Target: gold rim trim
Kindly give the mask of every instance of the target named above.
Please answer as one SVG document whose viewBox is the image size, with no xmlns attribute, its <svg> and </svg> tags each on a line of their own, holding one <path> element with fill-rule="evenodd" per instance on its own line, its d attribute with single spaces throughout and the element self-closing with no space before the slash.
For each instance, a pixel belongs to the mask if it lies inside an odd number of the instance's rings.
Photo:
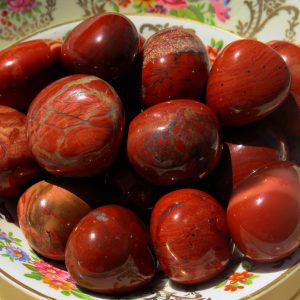
<svg viewBox="0 0 300 300">
<path fill-rule="evenodd" d="M 43 294 L 36 290 L 32 288 L 17 280 L 8 273 L 4 271 L 4 270 L 0 268 L 0 273 L 4 275 L 7 278 L 4 278 L 8 284 L 13 285 L 6 279 L 8 279 L 13 282 L 17 284 L 26 290 L 31 292 L 32 293 L 37 296 L 41 296 L 45 298 L 45 299 L 52 300 L 57 300 L 54 298 L 52 298 L 48 296 Z M 25 294 L 25 291 L 21 291 L 24 292 Z M 15 287 L 16 289 L 18 288 L 16 287 Z"/>
<path fill-rule="evenodd" d="M 263 287 L 248 295 L 244 297 L 240 298 L 240 300 L 248 300 L 254 297 L 255 296 L 262 296 L 262 294 L 264 294 L 269 290 L 270 290 L 281 283 L 286 277 L 291 276 L 300 269 L 300 257 L 289 269 L 280 275 L 275 279 L 270 282 Z M 300 250 L 300 249 L 295 250 L 298 251 Z"/>
</svg>

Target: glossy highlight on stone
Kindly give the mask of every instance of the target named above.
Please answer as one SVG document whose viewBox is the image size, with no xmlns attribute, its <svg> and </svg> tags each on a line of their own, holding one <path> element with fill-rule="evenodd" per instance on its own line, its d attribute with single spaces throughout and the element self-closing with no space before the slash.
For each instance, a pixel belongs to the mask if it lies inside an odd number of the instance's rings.
<svg viewBox="0 0 300 300">
<path fill-rule="evenodd" d="M 238 40 L 231 43 L 224 48 L 217 58 L 210 72 L 207 85 L 206 102 L 219 118 L 222 124 L 226 126 L 237 126 L 249 124 L 263 118 L 271 113 L 283 103 L 289 93 L 291 76 L 285 61 L 270 47 L 261 42 L 253 40 Z"/>
<path fill-rule="evenodd" d="M 182 189 L 168 193 L 158 200 L 152 212 L 150 229 L 151 237 L 160 266 L 170 279 L 181 284 L 194 284 L 206 281 L 212 278 L 221 272 L 226 266 L 231 258 L 232 250 L 232 245 L 226 221 L 226 215 L 224 210 L 218 202 L 208 194 L 202 191 L 195 189 Z"/>
<path fill-rule="evenodd" d="M 172 27 L 161 30 L 150 37 L 146 42 L 144 46 L 143 64 L 142 71 L 142 90 L 143 92 L 142 103 L 144 107 L 148 107 L 166 101 L 183 98 L 195 99 L 200 100 L 203 95 L 208 76 L 209 66 L 209 60 L 206 48 L 198 36 L 191 31 L 180 27 Z"/>
<path fill-rule="evenodd" d="M 66 266 L 72 277 L 79 286 L 95 292 L 110 293 L 124 293 L 136 290 L 146 285 L 154 276 L 156 269 L 156 262 L 151 250 L 149 234 L 140 220 L 136 215 L 126 208 L 118 205 L 106 205 L 97 208 L 86 215 L 79 223 L 72 232 L 68 241 L 66 252 Z"/>
<path fill-rule="evenodd" d="M 291 86 L 290 90 L 292 94 L 296 99 L 300 106 L 300 47 L 295 44 L 292 43 L 287 41 L 274 40 L 267 43 L 272 49 L 273 49 L 283 58 L 287 65 L 291 74 Z"/>
<path fill-rule="evenodd" d="M 289 157 L 289 150 L 288 143 L 282 131 L 272 123 L 262 120 L 248 125 L 237 127 L 233 127 L 223 131 L 223 138 L 224 144 L 222 154 L 217 166 L 214 171 L 211 177 L 213 187 L 213 193 L 219 201 L 220 201 L 226 206 L 232 193 L 242 180 L 263 166 L 270 163 L 278 161 L 286 161 Z"/>
<path fill-rule="evenodd" d="M 26 135 L 25 125 L 26 121 L 26 116 L 22 113 L 10 107 L 0 105 L 0 185 L 0 196 L 9 197 L 19 197 L 26 188 L 28 184 L 38 177 L 42 172 L 42 170 L 35 161 L 29 147 Z"/>
<path fill-rule="evenodd" d="M 56 260 L 64 260 L 65 256 L 65 247 L 69 236 L 72 230 L 84 215 L 90 211 L 90 205 L 84 200 L 89 200 L 80 193 L 76 193 L 76 189 L 72 187 L 72 183 L 66 183 L 65 185 L 63 179 L 58 182 L 42 181 L 35 184 L 25 191 L 18 202 L 17 213 L 20 227 L 28 243 L 35 251 L 48 258 Z M 78 182 L 74 182 L 73 184 L 77 189 L 82 185 Z"/>
<path fill-rule="evenodd" d="M 38 39 L 36 40 L 28 41 L 15 44 L 10 47 L 0 51 L 0 104 L 9 106 L 25 112 L 33 99 L 39 91 L 54 80 L 58 79 L 62 72 L 60 56 L 61 58 L 61 48 L 62 42 L 57 40 L 46 40 Z"/>
<path fill-rule="evenodd" d="M 94 76 L 84 75 L 71 75 L 54 82 L 45 88 L 34 100 L 29 109 L 27 116 L 27 133 L 31 150 L 38 163 L 49 172 L 59 176 L 76 177 L 93 175 L 105 171 L 114 161 L 118 154 L 123 133 L 124 115 L 122 103 L 114 89 L 106 82 Z"/>
<path fill-rule="evenodd" d="M 110 82 L 116 79 L 129 70 L 137 54 L 139 45 L 139 36 L 134 24 L 126 16 L 115 13 L 103 13 L 91 17 L 83 21 L 72 30 L 67 36 L 62 47 L 62 60 L 67 70 L 71 73 L 80 73 L 94 75 Z"/>
<path fill-rule="evenodd" d="M 183 99 L 179 99 L 161 103 L 145 110 L 133 119 L 129 127 L 127 143 L 127 153 L 130 162 L 138 173 L 147 180 L 158 185 L 167 185 L 188 180 L 198 180 L 208 175 L 216 165 L 222 151 L 219 123 L 213 112 L 204 104 L 193 100 Z"/>
<path fill-rule="evenodd" d="M 299 167 L 289 162 L 278 162 L 263 167 L 249 177 L 244 180 L 235 191 L 230 200 L 227 212 L 227 218 L 228 224 L 232 238 L 236 245 L 243 254 L 254 261 L 265 262 L 277 261 L 287 256 L 297 249 L 300 245 L 300 192 Z"/>
</svg>

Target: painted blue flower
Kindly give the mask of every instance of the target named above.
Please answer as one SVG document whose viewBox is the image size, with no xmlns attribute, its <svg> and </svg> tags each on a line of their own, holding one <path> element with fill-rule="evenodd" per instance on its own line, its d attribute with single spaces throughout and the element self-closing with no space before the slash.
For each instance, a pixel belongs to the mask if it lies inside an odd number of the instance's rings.
<svg viewBox="0 0 300 300">
<path fill-rule="evenodd" d="M 30 259 L 29 255 L 21 249 L 22 248 L 11 246 L 9 246 L 5 248 L 6 252 L 7 256 L 8 255 L 15 260 L 25 262 L 29 261 Z"/>
<path fill-rule="evenodd" d="M 6 233 L 4 232 L 0 232 L 0 240 L 4 240 L 8 239 L 8 237 Z"/>
</svg>

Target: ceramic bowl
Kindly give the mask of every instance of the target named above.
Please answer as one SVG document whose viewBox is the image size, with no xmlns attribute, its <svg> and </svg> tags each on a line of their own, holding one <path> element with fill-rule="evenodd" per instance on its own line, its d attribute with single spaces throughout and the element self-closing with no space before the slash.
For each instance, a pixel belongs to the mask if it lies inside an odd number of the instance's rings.
<svg viewBox="0 0 300 300">
<path fill-rule="evenodd" d="M 157 300 L 178 299 L 199 299 L 203 300 L 226 299 L 236 299 L 257 297 L 261 295 L 270 293 L 278 286 L 295 276 L 299 276 L 300 264 L 300 249 L 288 257 L 278 262 L 266 264 L 256 263 L 247 259 L 236 251 L 230 266 L 218 277 L 206 283 L 191 287 L 182 287 L 172 284 L 160 271 L 148 287 L 136 293 L 120 297 L 112 298 L 99 294 L 93 294 L 82 290 L 73 282 L 68 273 L 62 266 L 44 260 L 31 250 L 17 224 L 15 214 L 16 206 L 15 202 L 2 199 L 0 203 L 0 277 L 11 290 L 21 290 L 24 295 L 32 296 L 38 299 L 127 299 Z M 146 38 L 161 29 L 171 26 L 180 26 L 194 30 L 200 36 L 207 48 L 212 62 L 223 46 L 241 37 L 212 26 L 202 24 L 191 20 L 151 15 L 133 15 L 128 16 L 134 23 L 139 32 Z M 74 21 L 39 32 L 28 37 L 25 39 L 46 38 L 64 38 L 67 32 L 81 21 Z M 51 1 L 47 1 L 49 6 Z"/>
</svg>

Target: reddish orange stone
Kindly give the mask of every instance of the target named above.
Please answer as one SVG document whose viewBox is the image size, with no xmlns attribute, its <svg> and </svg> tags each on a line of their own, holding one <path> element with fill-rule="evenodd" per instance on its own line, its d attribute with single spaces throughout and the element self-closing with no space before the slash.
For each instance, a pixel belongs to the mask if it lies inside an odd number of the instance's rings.
<svg viewBox="0 0 300 300">
<path fill-rule="evenodd" d="M 26 117 L 23 113 L 19 112 L 12 108 L 0 105 L 0 182 L 0 196 L 13 197 L 18 197 L 26 188 L 29 183 L 41 173 L 42 169 L 37 165 L 29 148 L 25 129 Z"/>
<path fill-rule="evenodd" d="M 182 189 L 168 193 L 158 200 L 152 212 L 150 229 L 151 233 L 151 237 L 158 260 L 162 269 L 173 281 L 184 284 L 194 284 L 206 281 L 220 273 L 226 266 L 229 262 L 232 252 L 232 245 L 226 221 L 226 215 L 224 210 L 218 202 L 208 194 L 196 189 Z"/>
<path fill-rule="evenodd" d="M 65 247 L 69 236 L 72 230 L 83 216 L 90 211 L 90 206 L 85 200 L 90 201 L 89 197 L 83 196 L 83 193 L 79 193 L 78 189 L 85 186 L 79 182 L 67 182 L 61 179 L 60 182 L 50 181 L 41 181 L 35 184 L 25 191 L 19 200 L 17 209 L 19 225 L 27 241 L 31 247 L 39 253 L 48 258 L 58 260 L 64 260 L 65 256 Z"/>
<path fill-rule="evenodd" d="M 27 111 L 29 105 L 38 92 L 47 85 L 61 76 L 62 71 L 60 58 L 62 41 L 53 40 L 42 40 L 36 40 L 18 43 L 4 50 L 0 51 L 0 72 L 1 76 L 0 85 L 0 104 L 6 105 L 23 111 Z"/>
<path fill-rule="evenodd" d="M 219 158 L 222 149 L 219 124 L 217 119 L 208 106 L 197 101 L 186 99 L 179 99 L 157 104 L 147 109 L 134 118 L 130 124 L 129 129 L 127 143 L 127 151 L 129 160 L 137 172 L 147 180 L 155 184 L 162 185 L 169 185 L 178 182 L 201 179 L 209 174 L 215 167 Z"/>
<path fill-rule="evenodd" d="M 62 176 L 76 177 L 92 175 L 106 170 L 114 161 L 118 153 L 123 133 L 124 119 L 123 107 L 118 95 L 110 85 L 97 77 L 85 75 L 72 75 L 54 82 L 42 91 L 35 99 L 30 107 L 27 117 L 27 131 L 30 147 L 34 156 L 40 165 L 51 173 Z"/>
<path fill-rule="evenodd" d="M 68 241 L 66 249 L 66 266 L 72 277 L 78 285 L 92 291 L 106 293 L 121 293 L 133 291 L 146 285 L 153 277 L 156 270 L 156 263 L 151 250 L 149 234 L 145 227 L 137 216 L 129 210 L 123 207 L 115 205 L 107 205 L 98 208 L 90 212 L 83 218 L 72 232 Z"/>
<path fill-rule="evenodd" d="M 237 126 L 249 124 L 263 118 L 271 113 L 283 103 L 289 93 L 291 80 L 291 76 L 286 63 L 273 49 L 261 42 L 253 40 L 239 40 L 231 43 L 224 48 L 215 61 L 210 72 L 207 85 L 206 102 L 219 118 L 222 124 L 229 126 Z"/>
</svg>

